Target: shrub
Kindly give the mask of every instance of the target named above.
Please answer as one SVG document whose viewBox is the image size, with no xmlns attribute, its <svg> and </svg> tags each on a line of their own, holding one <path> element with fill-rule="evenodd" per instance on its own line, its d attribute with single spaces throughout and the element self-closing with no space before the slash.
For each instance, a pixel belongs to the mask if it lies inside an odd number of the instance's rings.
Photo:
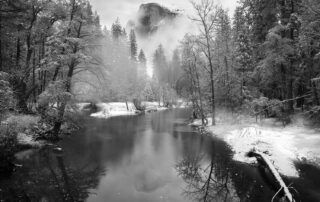
<svg viewBox="0 0 320 202">
<path fill-rule="evenodd" d="M 9 74 L 8 74 L 4 72 L 0 72 L 0 121 L 1 121 L 3 114 L 8 110 L 13 107 L 14 107 L 15 104 L 13 96 L 13 92 L 10 86 L 9 81 Z"/>
<path fill-rule="evenodd" d="M 5 122 L 6 122 L 6 124 L 10 126 L 14 125 L 15 126 L 14 130 L 18 133 L 20 132 L 23 133 L 28 129 L 30 129 L 37 125 L 40 119 L 38 116 L 24 115 L 12 115 L 8 117 Z"/>
<path fill-rule="evenodd" d="M 316 106 L 312 107 L 309 111 L 305 112 L 305 114 L 306 118 L 310 121 L 312 125 L 318 125 L 319 127 L 320 123 L 320 106 Z"/>
<path fill-rule="evenodd" d="M 17 148 L 17 133 L 15 124 L 3 124 L 1 125 L 0 126 L 0 175 L 5 174 L 12 171 L 14 165 L 10 162 L 12 162 L 14 158 L 14 154 Z"/>
<path fill-rule="evenodd" d="M 136 99 L 135 100 L 134 98 L 133 103 L 136 109 L 141 111 L 145 111 L 146 107 L 142 105 L 142 102 L 140 100 Z"/>
</svg>

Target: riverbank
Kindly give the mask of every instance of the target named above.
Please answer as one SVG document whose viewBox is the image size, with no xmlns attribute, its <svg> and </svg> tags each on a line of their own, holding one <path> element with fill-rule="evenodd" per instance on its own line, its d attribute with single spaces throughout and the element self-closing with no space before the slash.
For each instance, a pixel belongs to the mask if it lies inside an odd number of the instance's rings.
<svg viewBox="0 0 320 202">
<path fill-rule="evenodd" d="M 249 163 L 256 163 L 256 159 L 247 157 L 247 153 L 253 149 L 266 154 L 274 164 L 278 171 L 283 175 L 291 177 L 299 177 L 299 171 L 295 166 L 296 162 L 301 162 L 311 164 L 320 167 L 320 136 L 319 130 L 307 127 L 302 124 L 301 120 L 297 120 L 293 123 L 285 127 L 273 119 L 263 120 L 256 124 L 254 118 L 242 118 L 246 121 L 235 121 L 231 124 L 222 119 L 218 117 L 216 121 L 216 126 L 210 126 L 212 120 L 209 119 L 209 126 L 205 127 L 205 130 L 214 136 L 226 141 L 234 153 L 233 159 L 240 162 Z M 201 120 L 196 120 L 190 125 L 197 126 L 201 125 Z"/>
<path fill-rule="evenodd" d="M 143 110 L 138 110 L 132 102 L 119 102 L 99 103 L 95 104 L 96 112 L 90 114 L 91 117 L 100 118 L 108 118 L 118 116 L 127 116 L 140 114 L 146 112 L 151 112 L 167 110 L 171 108 L 185 108 L 189 105 L 188 104 L 184 102 L 178 102 L 178 104 L 170 107 L 166 107 L 163 102 L 150 102 L 144 101 L 140 103 Z M 91 104 L 89 103 L 79 103 L 78 106 L 79 106 L 79 110 L 84 110 L 89 108 Z"/>
<path fill-rule="evenodd" d="M 22 150 L 33 148 L 40 148 L 51 143 L 48 142 L 49 138 L 46 141 L 43 133 L 50 130 L 50 125 L 40 122 L 40 116 L 36 115 L 14 114 L 6 114 L 7 118 L 3 121 L 2 121 L 0 126 L 1 130 L 0 137 L 2 146 L 7 148 L 14 147 L 10 149 L 14 153 L 19 152 Z M 64 125 L 63 129 L 67 128 Z"/>
<path fill-rule="evenodd" d="M 30 115 L 15 113 L 7 113 L 0 125 L 1 134 L 0 135 L 0 146 L 4 148 L 8 153 L 13 154 L 31 148 L 40 148 L 46 145 L 50 145 L 51 141 L 55 141 L 61 139 L 61 135 L 52 136 L 46 133 L 51 130 L 52 126 L 40 120 L 40 116 L 36 114 Z M 137 110 L 132 102 L 124 103 L 126 102 L 114 102 L 110 103 L 100 103 L 93 105 L 90 103 L 78 103 L 73 106 L 68 108 L 68 112 L 66 115 L 66 120 L 72 119 L 71 124 L 80 124 L 76 123 L 80 117 L 87 116 L 82 113 L 90 111 L 88 115 L 97 118 L 108 118 L 118 116 L 124 116 L 141 114 L 142 111 Z M 145 112 L 149 112 L 160 111 L 169 109 L 168 107 L 164 107 L 162 102 L 141 102 Z M 78 126 L 69 126 L 69 123 L 65 123 L 61 126 L 62 134 L 69 134 L 73 131 L 70 128 Z M 181 102 L 180 106 L 173 106 L 174 108 L 182 106 L 182 108 L 187 107 L 186 103 Z M 90 110 L 96 111 L 94 113 Z"/>
</svg>

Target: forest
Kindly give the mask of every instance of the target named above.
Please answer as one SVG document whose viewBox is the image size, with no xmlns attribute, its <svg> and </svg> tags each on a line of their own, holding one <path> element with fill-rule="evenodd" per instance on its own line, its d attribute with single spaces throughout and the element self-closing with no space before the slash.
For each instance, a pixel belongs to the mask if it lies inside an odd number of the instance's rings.
<svg viewBox="0 0 320 202">
<path fill-rule="evenodd" d="M 175 108 L 182 99 L 192 110 L 192 118 L 201 120 L 201 126 L 218 125 L 221 113 L 228 113 L 234 123 L 245 117 L 252 117 L 256 119 L 273 118 L 285 126 L 291 123 L 297 116 L 302 117 L 313 127 L 319 127 L 320 114 L 320 5 L 318 0 L 239 0 L 232 17 L 229 11 L 212 0 L 191 1 L 194 14 L 187 16 L 191 23 L 197 27 L 197 32 L 186 33 L 175 50 L 168 50 L 160 43 L 152 53 L 147 53 L 139 45 L 140 32 L 120 23 L 121 16 L 115 19 L 110 29 L 101 24 L 99 14 L 93 9 L 89 0 L 1 0 L 0 5 L 0 166 L 0 173 L 6 172 L 9 168 L 16 152 L 22 149 L 18 142 L 19 134 L 25 134 L 36 140 L 56 141 L 71 133 L 80 129 L 84 119 L 79 109 L 80 103 L 89 103 L 90 110 L 97 109 L 99 103 L 124 102 L 128 111 L 132 102 L 137 113 L 143 113 L 146 109 L 143 102 L 153 102 L 168 108 Z"/>
</svg>

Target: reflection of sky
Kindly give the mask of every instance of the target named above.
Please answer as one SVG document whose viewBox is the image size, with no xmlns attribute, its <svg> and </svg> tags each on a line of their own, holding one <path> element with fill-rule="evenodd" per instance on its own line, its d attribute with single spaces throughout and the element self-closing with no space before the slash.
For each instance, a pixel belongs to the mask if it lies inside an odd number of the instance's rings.
<svg viewBox="0 0 320 202">
<path fill-rule="evenodd" d="M 182 138 L 176 138 L 172 135 L 173 131 L 173 124 L 166 121 L 168 119 L 157 119 L 161 117 L 156 117 L 156 121 L 147 127 L 144 132 L 134 135 L 134 144 L 132 152 L 124 155 L 117 163 L 107 164 L 107 175 L 101 178 L 99 188 L 93 191 L 98 195 L 92 194 L 87 201 L 114 201 L 112 202 L 123 201 L 141 202 L 148 201 L 189 201 L 180 194 L 183 192 L 184 182 L 176 173 L 175 166 L 178 160 L 182 158 L 181 148 L 182 142 Z"/>
<path fill-rule="evenodd" d="M 94 10 L 96 10 L 100 16 L 102 26 L 103 25 L 107 25 L 108 29 L 118 16 L 120 19 L 122 24 L 125 26 L 129 19 L 131 19 L 134 14 L 138 11 L 140 4 L 150 2 L 155 2 L 166 6 L 170 8 L 175 8 L 185 10 L 186 14 L 191 14 L 192 8 L 189 0 L 153 0 L 149 1 L 143 0 L 91 0 Z M 235 9 L 237 0 L 220 0 L 221 4 L 231 12 Z"/>
</svg>

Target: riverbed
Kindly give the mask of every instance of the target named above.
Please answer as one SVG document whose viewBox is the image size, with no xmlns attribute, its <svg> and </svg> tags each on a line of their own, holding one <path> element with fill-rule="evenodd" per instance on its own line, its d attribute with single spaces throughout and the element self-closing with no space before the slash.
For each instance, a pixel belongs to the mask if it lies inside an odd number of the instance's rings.
<svg viewBox="0 0 320 202">
<path fill-rule="evenodd" d="M 176 109 L 135 116 L 112 117 L 108 119 L 103 119 L 88 117 L 84 126 L 81 130 L 59 142 L 58 146 L 63 150 L 55 150 L 50 147 L 34 150 L 27 150 L 17 156 L 16 164 L 20 165 L 12 175 L 0 180 L 0 201 L 56 201 L 122 202 L 155 202 L 159 201 L 177 202 L 200 201 L 235 201 L 270 202 L 277 190 L 273 182 L 268 179 L 268 175 L 263 175 L 263 170 L 255 165 L 243 163 L 233 160 L 233 152 L 223 140 L 199 134 L 195 127 L 188 126 L 188 120 L 191 112 L 186 109 Z M 320 170 L 316 167 L 308 164 L 296 163 L 300 178 L 284 178 L 287 184 L 293 187 L 292 191 L 298 200 L 310 202 L 320 201 Z"/>
</svg>

